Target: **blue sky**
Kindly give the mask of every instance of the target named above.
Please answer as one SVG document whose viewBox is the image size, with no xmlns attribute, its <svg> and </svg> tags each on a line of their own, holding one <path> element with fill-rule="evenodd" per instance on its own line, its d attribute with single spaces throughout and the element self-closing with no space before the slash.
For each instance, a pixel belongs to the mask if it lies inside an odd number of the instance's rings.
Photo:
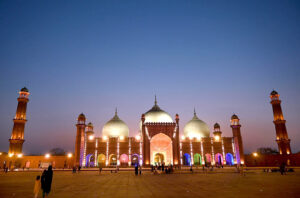
<svg viewBox="0 0 300 198">
<path fill-rule="evenodd" d="M 54 147 L 61 147 L 68 151 L 73 151 L 76 131 L 75 125 L 77 116 L 82 112 L 86 114 L 87 119 L 95 124 L 95 133 L 100 136 L 103 125 L 113 116 L 115 107 L 118 107 L 120 117 L 128 124 L 131 136 L 137 134 L 141 114 L 151 108 L 156 93 L 160 107 L 174 117 L 177 112 L 180 116 L 180 130 L 192 118 L 194 106 L 199 118 L 205 121 L 212 130 L 214 122 L 219 122 L 224 136 L 232 136 L 229 120 L 232 114 L 236 113 L 241 119 L 243 139 L 246 152 L 251 152 L 260 147 L 276 147 L 272 111 L 269 101 L 269 93 L 275 88 L 281 95 L 282 105 L 293 152 L 300 151 L 300 136 L 298 128 L 300 109 L 298 102 L 300 87 L 300 3 L 295 1 L 133 1 L 0 1 L 0 88 L 2 92 L 0 107 L 0 129 L 2 137 L 0 141 L 0 150 L 6 151 L 13 124 L 12 120 L 16 109 L 18 90 L 24 86 L 28 87 L 31 94 L 28 106 L 24 148 L 25 153 L 43 153 Z"/>
</svg>

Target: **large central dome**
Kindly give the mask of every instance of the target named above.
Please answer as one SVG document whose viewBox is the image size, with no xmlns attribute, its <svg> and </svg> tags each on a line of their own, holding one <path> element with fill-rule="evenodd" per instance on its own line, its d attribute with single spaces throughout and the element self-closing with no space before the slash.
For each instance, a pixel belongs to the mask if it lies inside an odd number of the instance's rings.
<svg viewBox="0 0 300 198">
<path fill-rule="evenodd" d="M 173 122 L 173 120 L 171 116 L 167 113 L 161 109 L 160 108 L 157 104 L 157 101 L 155 96 L 155 103 L 153 107 L 148 111 L 145 114 L 145 123 L 150 122 Z"/>
<path fill-rule="evenodd" d="M 203 121 L 198 118 L 196 114 L 196 112 L 194 112 L 194 117 L 185 125 L 184 130 L 184 135 L 185 137 L 194 138 L 209 137 L 210 133 L 208 125 Z"/>
<path fill-rule="evenodd" d="M 129 129 L 125 122 L 120 119 L 117 114 L 117 110 L 115 113 L 115 116 L 104 125 L 102 130 L 102 134 L 103 136 L 112 137 L 118 137 L 122 136 L 124 137 L 128 137 L 129 133 Z"/>
</svg>

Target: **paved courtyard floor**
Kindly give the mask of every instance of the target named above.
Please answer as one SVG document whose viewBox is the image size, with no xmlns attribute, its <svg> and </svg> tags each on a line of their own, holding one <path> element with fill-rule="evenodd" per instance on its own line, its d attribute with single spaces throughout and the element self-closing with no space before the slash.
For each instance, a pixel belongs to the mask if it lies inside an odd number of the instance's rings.
<svg viewBox="0 0 300 198">
<path fill-rule="evenodd" d="M 300 197 L 300 172 L 289 173 L 283 176 L 278 173 L 265 173 L 261 171 L 248 171 L 244 177 L 233 171 L 212 172 L 204 173 L 200 171 L 192 174 L 187 171 L 181 173 L 154 175 L 148 171 L 139 176 L 135 176 L 132 171 L 121 171 L 117 173 L 102 172 L 100 176 L 98 171 L 82 171 L 73 175 L 70 171 L 55 171 L 54 174 L 50 198 L 70 198 L 123 197 L 220 197 L 225 198 L 230 197 L 273 197 L 289 198 L 296 197 Z M 6 173 L 0 172 L 0 198 L 21 197 L 33 197 L 32 192 L 35 178 L 40 172 L 12 172 Z"/>
</svg>

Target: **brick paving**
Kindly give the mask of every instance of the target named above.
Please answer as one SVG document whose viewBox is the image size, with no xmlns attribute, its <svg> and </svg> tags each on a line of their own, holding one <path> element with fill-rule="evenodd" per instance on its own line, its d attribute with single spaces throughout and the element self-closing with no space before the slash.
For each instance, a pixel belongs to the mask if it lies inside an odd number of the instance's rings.
<svg viewBox="0 0 300 198">
<path fill-rule="evenodd" d="M 142 176 L 135 176 L 133 171 L 121 171 L 117 173 L 111 173 L 107 171 L 100 174 L 96 171 L 83 171 L 79 173 L 73 174 L 69 171 L 55 171 L 53 181 L 52 188 L 49 198 L 71 198 L 126 197 L 155 197 L 159 198 L 164 197 L 223 197 L 221 198 L 242 197 L 286 197 L 290 198 L 295 197 L 300 197 L 300 172 L 289 173 L 283 176 L 278 173 L 264 173 L 261 171 L 248 171 L 244 177 L 232 171 L 214 172 L 203 173 L 202 171 L 192 174 L 187 171 L 180 173 L 179 172 L 169 175 L 162 174 L 160 175 L 152 175 L 149 171 L 144 172 Z M 13 197 L 33 197 L 32 191 L 36 175 L 41 174 L 38 172 L 10 172 L 6 174 L 2 172 L 0 174 L 0 198 Z"/>
</svg>

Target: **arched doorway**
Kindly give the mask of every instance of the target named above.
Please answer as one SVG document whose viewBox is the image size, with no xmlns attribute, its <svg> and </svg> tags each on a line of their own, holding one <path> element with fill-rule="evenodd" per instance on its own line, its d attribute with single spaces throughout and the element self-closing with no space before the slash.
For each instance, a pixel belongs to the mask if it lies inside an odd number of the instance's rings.
<svg viewBox="0 0 300 198">
<path fill-rule="evenodd" d="M 234 165 L 234 161 L 233 156 L 231 153 L 227 153 L 226 156 L 226 164 L 231 166 Z"/>
<path fill-rule="evenodd" d="M 133 154 L 132 157 L 131 164 L 132 166 L 139 165 L 139 155 L 137 154 Z"/>
<path fill-rule="evenodd" d="M 202 164 L 201 161 L 202 163 L 201 159 L 201 155 L 198 153 L 197 152 L 194 156 L 194 165 L 201 165 Z"/>
<path fill-rule="evenodd" d="M 168 136 L 162 133 L 159 133 L 151 138 L 150 143 L 150 163 L 153 165 L 155 165 L 155 158 L 159 160 L 161 160 L 161 158 L 166 165 L 171 164 L 173 164 L 172 142 L 171 138 Z M 161 156 L 160 157 L 160 158 L 157 157 Z M 158 154 L 160 155 L 155 155 Z"/>
<path fill-rule="evenodd" d="M 206 155 L 205 153 L 204 160 L 206 165 L 210 165 L 211 163 L 211 155 L 207 153 Z"/>
<path fill-rule="evenodd" d="M 223 159 L 222 154 L 218 153 L 215 155 L 215 161 L 217 165 L 222 165 L 223 163 Z"/>
<path fill-rule="evenodd" d="M 164 160 L 164 155 L 160 153 L 156 153 L 154 157 L 154 165 L 159 165 L 163 164 Z"/>
<path fill-rule="evenodd" d="M 115 154 L 111 154 L 109 158 L 109 165 L 113 166 L 116 165 L 117 165 L 117 156 Z"/>
<path fill-rule="evenodd" d="M 120 157 L 120 162 L 121 166 L 127 166 L 128 164 L 128 155 L 124 154 L 123 153 Z"/>
<path fill-rule="evenodd" d="M 86 157 L 86 167 L 90 167 L 94 166 L 94 158 L 93 154 L 88 154 Z"/>
<path fill-rule="evenodd" d="M 190 154 L 186 153 L 185 153 L 183 157 L 183 165 L 187 165 L 190 166 L 191 164 L 191 158 Z"/>
<path fill-rule="evenodd" d="M 104 154 L 100 154 L 99 156 L 98 154 L 98 159 L 97 163 L 98 161 L 98 166 L 100 167 L 104 167 L 105 165 L 106 160 L 106 156 Z"/>
</svg>

